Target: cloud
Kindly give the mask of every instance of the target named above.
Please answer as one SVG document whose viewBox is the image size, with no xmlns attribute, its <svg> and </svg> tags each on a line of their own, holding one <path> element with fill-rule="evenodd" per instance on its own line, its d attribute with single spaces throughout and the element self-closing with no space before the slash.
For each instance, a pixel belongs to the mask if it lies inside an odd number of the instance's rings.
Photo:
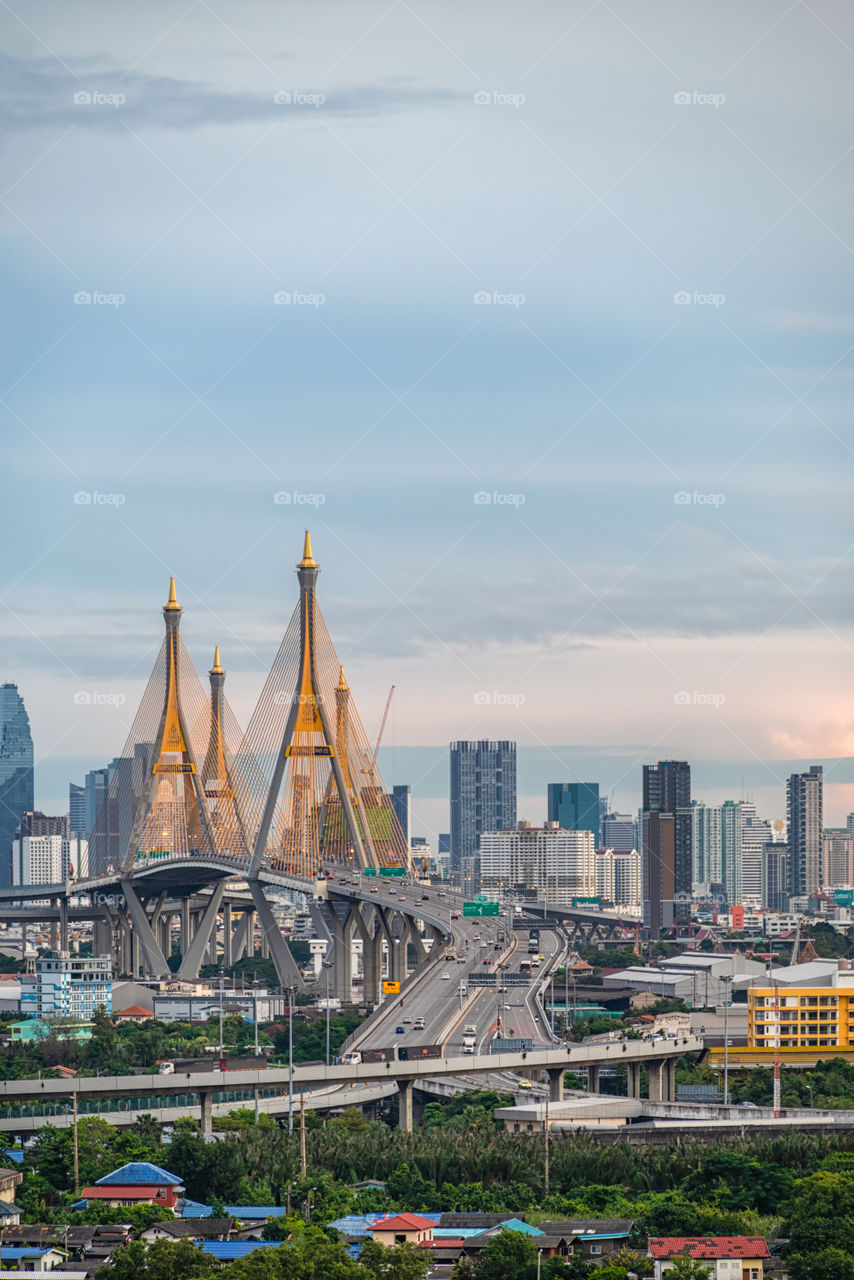
<svg viewBox="0 0 854 1280">
<path fill-rule="evenodd" d="M 785 333 L 799 334 L 834 334 L 849 335 L 854 333 L 854 315 L 831 312 L 816 312 L 781 309 L 769 309 L 762 313 L 761 317 L 769 328 Z"/>
<path fill-rule="evenodd" d="M 6 130 L 19 132 L 50 126 L 73 126 L 102 131 L 120 128 L 185 130 L 265 121 L 287 123 L 312 121 L 319 123 L 326 118 L 376 118 L 414 110 L 473 102 L 470 95 L 431 85 L 418 84 L 403 77 L 389 77 L 378 83 L 335 87 L 287 83 L 259 86 L 258 91 L 227 90 L 206 81 L 149 75 L 136 70 L 125 71 L 102 60 L 66 59 L 67 71 L 53 59 L 27 60 L 0 54 L 0 105 Z"/>
</svg>

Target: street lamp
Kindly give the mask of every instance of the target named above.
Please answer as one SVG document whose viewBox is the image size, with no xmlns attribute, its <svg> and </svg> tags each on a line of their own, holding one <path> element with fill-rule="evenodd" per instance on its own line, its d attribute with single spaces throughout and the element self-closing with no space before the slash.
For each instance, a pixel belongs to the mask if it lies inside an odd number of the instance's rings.
<svg viewBox="0 0 854 1280">
<path fill-rule="evenodd" d="M 729 1103 L 728 1072 L 728 1009 L 730 1001 L 728 997 L 730 993 L 729 984 L 733 983 L 733 975 L 723 975 L 720 980 L 724 985 L 724 1094 L 723 1105 L 728 1107 Z"/>
<path fill-rule="evenodd" d="M 294 988 L 288 987 L 288 1031 L 289 1057 L 288 1068 L 289 1072 L 288 1097 L 288 1127 L 289 1133 L 293 1133 L 293 1010 L 293 1002 Z"/>
<path fill-rule="evenodd" d="M 330 974 L 331 962 L 325 960 L 322 965 L 326 972 L 326 1065 L 329 1066 L 331 1061 L 330 1054 Z"/>
</svg>

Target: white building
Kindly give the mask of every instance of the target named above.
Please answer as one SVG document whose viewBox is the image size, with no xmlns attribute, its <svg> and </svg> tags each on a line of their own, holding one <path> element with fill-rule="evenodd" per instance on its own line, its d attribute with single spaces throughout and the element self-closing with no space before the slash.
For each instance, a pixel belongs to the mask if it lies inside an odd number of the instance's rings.
<svg viewBox="0 0 854 1280">
<path fill-rule="evenodd" d="M 85 878 L 88 873 L 88 845 L 86 840 L 75 836 L 70 839 L 60 835 L 45 835 L 23 836 L 17 835 L 12 844 L 12 885 L 58 884 L 64 883 L 71 879 Z"/>
<path fill-rule="evenodd" d="M 640 855 L 637 850 L 625 851 L 608 848 L 596 851 L 595 859 L 596 873 L 596 895 L 606 902 L 640 911 L 642 904 L 642 879 Z"/>
<path fill-rule="evenodd" d="M 90 1019 L 100 1006 L 110 1013 L 112 1008 L 112 961 L 109 956 L 89 957 L 70 956 L 65 952 L 53 956 L 39 957 L 34 963 L 33 972 L 21 974 L 21 1013 L 48 1021 L 58 1018 L 75 1018 Z"/>
<path fill-rule="evenodd" d="M 561 828 L 554 822 L 538 829 L 521 822 L 515 830 L 484 832 L 480 841 L 480 878 L 482 891 L 491 893 L 536 891 L 538 896 L 557 905 L 571 905 L 574 897 L 596 897 L 596 869 L 594 832 L 586 830 L 575 831 Z"/>
<path fill-rule="evenodd" d="M 200 1022 L 218 1017 L 220 1009 L 220 994 L 218 989 L 206 994 L 196 994 L 192 992 L 172 991 L 153 994 L 153 1011 L 156 1019 L 165 1022 L 183 1021 Z M 283 1015 L 286 1005 L 285 997 L 270 994 L 266 989 L 250 989 L 244 990 L 225 989 L 222 996 L 222 1008 L 225 1016 L 236 1014 L 250 1021 L 255 1021 L 256 1013 L 258 1022 L 269 1022 Z"/>
</svg>

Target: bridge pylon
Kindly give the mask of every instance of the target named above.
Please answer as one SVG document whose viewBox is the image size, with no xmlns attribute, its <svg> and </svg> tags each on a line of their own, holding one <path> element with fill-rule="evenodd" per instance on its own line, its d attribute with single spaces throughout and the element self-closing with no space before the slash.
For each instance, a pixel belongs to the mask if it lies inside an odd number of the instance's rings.
<svg viewBox="0 0 854 1280">
<path fill-rule="evenodd" d="M 317 876 L 326 862 L 345 862 L 360 869 L 399 865 L 410 869 L 410 852 L 381 777 L 315 596 L 319 565 L 313 556 L 310 535 L 306 530 L 302 558 L 296 566 L 301 595 L 247 731 L 248 754 L 257 762 L 270 762 L 269 784 L 250 862 L 249 875 L 255 877 L 264 865 L 305 877 Z"/>
</svg>

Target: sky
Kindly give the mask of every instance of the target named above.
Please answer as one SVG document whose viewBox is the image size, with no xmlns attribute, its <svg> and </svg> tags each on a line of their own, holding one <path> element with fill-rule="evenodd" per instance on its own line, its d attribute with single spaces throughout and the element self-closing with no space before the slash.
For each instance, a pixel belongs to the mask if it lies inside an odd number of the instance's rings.
<svg viewBox="0 0 854 1280">
<path fill-rule="evenodd" d="M 369 735 L 376 731 L 389 685 L 397 685 L 383 759 L 388 781 L 413 783 L 417 832 L 447 829 L 447 743 L 455 738 L 508 737 L 520 743 L 520 816 L 541 820 L 547 781 L 595 778 L 622 809 L 637 805 L 642 761 L 691 759 L 697 794 L 714 801 L 750 791 L 770 816 L 781 815 L 788 769 L 824 760 L 828 822 L 854 809 L 854 716 L 851 709 L 852 228 L 854 10 L 840 0 L 544 2 L 365 0 L 151 0 L 132 7 L 91 0 L 2 5 L 2 197 L 0 678 L 17 680 L 34 724 L 39 805 L 64 809 L 67 782 L 119 753 L 160 641 L 169 574 L 185 609 L 181 631 L 202 673 L 219 643 L 237 716 L 247 721 L 296 599 L 295 565 L 307 524 L 321 568 L 319 598 Z"/>
</svg>

